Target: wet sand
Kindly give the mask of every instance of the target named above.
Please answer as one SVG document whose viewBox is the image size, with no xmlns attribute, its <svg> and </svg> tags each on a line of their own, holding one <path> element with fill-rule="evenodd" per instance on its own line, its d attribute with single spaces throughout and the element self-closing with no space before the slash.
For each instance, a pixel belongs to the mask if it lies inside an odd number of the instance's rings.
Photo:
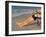
<svg viewBox="0 0 46 37">
<path fill-rule="evenodd" d="M 39 25 L 38 26 L 37 21 L 33 21 L 33 23 L 28 25 L 29 26 L 23 27 L 25 28 L 20 28 L 16 23 L 17 21 L 21 21 L 25 20 L 28 16 L 31 16 L 31 14 L 25 14 L 27 15 L 23 15 L 16 17 L 12 17 L 12 31 L 18 31 L 29 30 L 40 30 L 41 29 L 41 25 Z M 31 22 L 30 21 L 30 23 L 31 23 Z"/>
</svg>

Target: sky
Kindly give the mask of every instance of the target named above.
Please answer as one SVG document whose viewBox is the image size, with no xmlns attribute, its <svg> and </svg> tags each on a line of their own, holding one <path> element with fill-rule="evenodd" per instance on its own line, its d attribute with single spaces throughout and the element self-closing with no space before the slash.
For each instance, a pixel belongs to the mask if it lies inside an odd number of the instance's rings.
<svg viewBox="0 0 46 37">
<path fill-rule="evenodd" d="M 31 7 L 27 6 L 12 6 L 12 15 L 15 16 L 19 16 L 25 14 L 31 14 L 33 11 L 34 9 L 36 12 L 37 8 L 39 10 L 41 10 L 41 7 L 33 7 L 29 6 Z"/>
</svg>

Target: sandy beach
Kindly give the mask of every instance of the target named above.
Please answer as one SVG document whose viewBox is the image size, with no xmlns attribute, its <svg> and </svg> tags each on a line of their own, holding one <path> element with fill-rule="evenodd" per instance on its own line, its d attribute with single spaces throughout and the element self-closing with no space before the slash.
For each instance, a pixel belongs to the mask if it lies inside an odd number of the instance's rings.
<svg viewBox="0 0 46 37">
<path fill-rule="evenodd" d="M 15 17 L 12 17 L 12 31 L 19 31 L 30 30 L 40 30 L 41 29 L 41 25 L 39 25 L 38 26 L 37 21 L 33 21 L 33 23 L 28 25 L 29 26 L 23 27 L 25 28 L 20 28 L 16 23 L 16 22 L 25 20 L 28 16 L 31 16 L 31 14 L 25 14 L 17 17 L 13 16 Z M 31 22 L 30 21 L 30 23 L 31 23 Z"/>
</svg>

